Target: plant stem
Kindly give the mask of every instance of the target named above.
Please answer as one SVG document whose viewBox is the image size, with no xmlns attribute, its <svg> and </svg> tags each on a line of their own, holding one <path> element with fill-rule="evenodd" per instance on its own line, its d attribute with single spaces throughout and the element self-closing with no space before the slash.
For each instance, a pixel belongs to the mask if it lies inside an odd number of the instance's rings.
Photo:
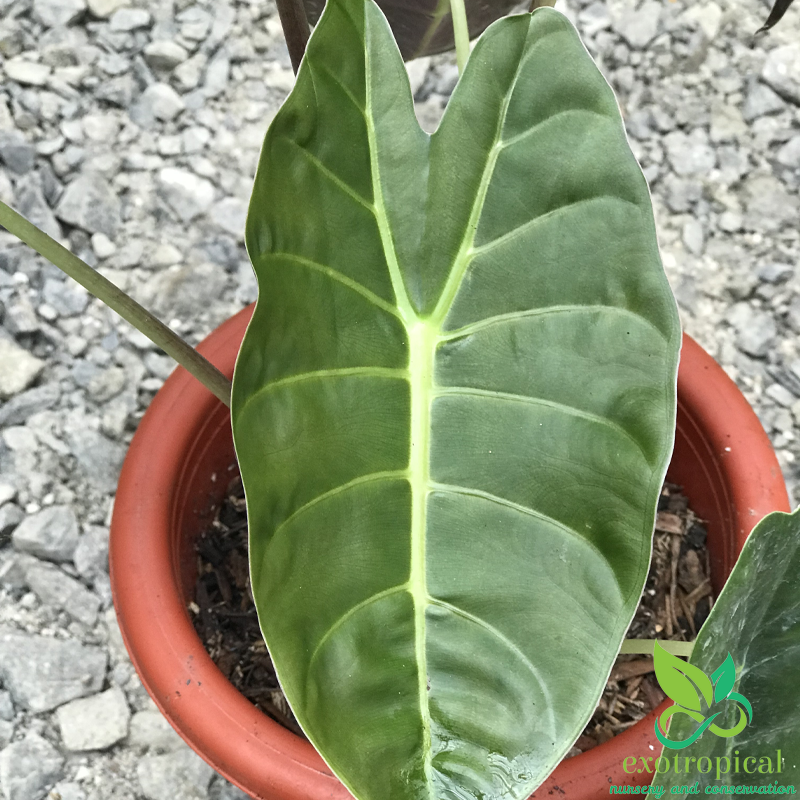
<svg viewBox="0 0 800 800">
<path fill-rule="evenodd" d="M 0 200 L 0 225 L 68 275 L 146 336 L 180 364 L 226 405 L 230 406 L 231 383 L 218 369 L 181 338 L 130 297 L 83 261 Z"/>
<path fill-rule="evenodd" d="M 530 7 L 530 12 L 532 12 L 538 8 L 543 7 L 554 7 L 556 3 L 556 0 L 532 0 Z"/>
<path fill-rule="evenodd" d="M 302 0 L 277 0 L 277 7 L 286 42 L 295 74 L 298 72 L 310 35 L 310 29 L 304 5 Z"/>
<path fill-rule="evenodd" d="M 468 24 L 464 0 L 450 0 L 451 15 L 453 21 L 454 35 L 459 73 L 463 73 L 470 53 Z"/>
<path fill-rule="evenodd" d="M 654 650 L 654 644 L 656 640 L 648 639 L 625 639 L 622 644 L 619 654 L 639 654 L 652 655 Z M 690 657 L 694 644 L 693 642 L 685 642 L 666 640 L 658 640 L 660 646 L 672 654 L 678 656 L 683 656 Z"/>
</svg>

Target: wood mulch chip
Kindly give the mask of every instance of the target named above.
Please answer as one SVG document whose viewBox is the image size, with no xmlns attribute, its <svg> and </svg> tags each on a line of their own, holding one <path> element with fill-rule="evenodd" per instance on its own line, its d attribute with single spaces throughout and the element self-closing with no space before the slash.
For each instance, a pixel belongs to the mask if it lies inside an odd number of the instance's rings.
<svg viewBox="0 0 800 800">
<path fill-rule="evenodd" d="M 713 602 L 705 527 L 688 507 L 688 501 L 678 486 L 667 483 L 663 487 L 659 503 L 654 537 L 652 562 L 643 594 L 626 638 L 692 641 L 709 613 Z M 652 657 L 637 655 L 620 655 L 613 668 L 596 711 L 568 755 L 576 755 L 608 740 L 643 718 L 665 698 L 655 678 Z"/>
<path fill-rule="evenodd" d="M 196 545 L 198 576 L 194 601 L 188 605 L 195 628 L 212 660 L 229 680 L 253 704 L 297 735 L 304 736 L 281 690 L 259 627 L 249 579 L 246 512 L 241 479 L 235 478 L 229 486 L 226 497 L 211 527 L 200 536 Z M 659 502 L 651 567 L 641 601 L 627 635 L 631 638 L 691 641 L 712 608 L 712 597 L 705 528 L 693 513 L 679 487 L 665 483 Z M 637 722 L 665 698 L 654 677 L 652 657 L 621 655 L 616 661 L 597 709 L 569 755 L 587 751 Z"/>
</svg>

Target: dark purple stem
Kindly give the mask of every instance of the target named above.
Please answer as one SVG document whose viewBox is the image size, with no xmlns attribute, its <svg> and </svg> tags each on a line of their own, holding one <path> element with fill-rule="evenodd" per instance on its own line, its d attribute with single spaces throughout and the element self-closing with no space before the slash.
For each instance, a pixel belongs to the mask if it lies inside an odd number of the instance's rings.
<svg viewBox="0 0 800 800">
<path fill-rule="evenodd" d="M 277 0 L 277 6 L 286 42 L 295 74 L 298 70 L 303 57 L 310 34 L 310 28 L 302 0 Z"/>
</svg>

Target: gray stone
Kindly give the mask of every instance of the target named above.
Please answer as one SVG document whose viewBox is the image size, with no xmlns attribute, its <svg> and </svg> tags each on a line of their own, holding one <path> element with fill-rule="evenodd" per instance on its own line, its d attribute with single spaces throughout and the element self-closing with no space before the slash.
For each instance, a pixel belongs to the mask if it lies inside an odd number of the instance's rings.
<svg viewBox="0 0 800 800">
<path fill-rule="evenodd" d="M 211 138 L 211 134 L 206 128 L 199 126 L 193 126 L 183 130 L 181 135 L 184 152 L 188 154 L 201 152 L 209 143 Z"/>
<path fill-rule="evenodd" d="M 202 257 L 210 261 L 214 264 L 224 267 L 227 271 L 232 272 L 236 270 L 241 260 L 240 251 L 236 241 L 232 237 L 223 235 L 209 237 L 198 244 L 198 250 L 202 253 Z"/>
<path fill-rule="evenodd" d="M 129 0 L 88 0 L 88 7 L 93 16 L 103 19 L 110 17 L 115 11 L 124 6 L 128 5 Z"/>
<path fill-rule="evenodd" d="M 682 239 L 684 244 L 689 252 L 697 256 L 702 255 L 705 238 L 703 227 L 697 219 L 693 219 L 686 222 L 683 227 L 682 234 Z"/>
<path fill-rule="evenodd" d="M 208 787 L 214 772 L 203 760 L 186 747 L 178 751 L 163 755 L 147 755 L 138 763 L 137 774 L 142 791 L 148 800 L 205 800 L 208 796 Z"/>
<path fill-rule="evenodd" d="M 236 12 L 232 5 L 226 0 L 220 0 L 214 7 L 213 21 L 211 31 L 204 45 L 211 51 L 228 38 L 233 24 L 236 17 Z"/>
<path fill-rule="evenodd" d="M 6 305 L 4 325 L 7 331 L 19 335 L 34 333 L 40 331 L 40 321 L 32 305 L 30 294 L 26 292 L 17 294 L 16 298 Z M 0 396 L 2 395 L 3 389 L 2 381 L 0 381 Z M 20 388 L 28 388 L 26 384 Z"/>
<path fill-rule="evenodd" d="M 795 169 L 800 169 L 800 136 L 795 136 L 779 149 L 776 157 L 778 162 L 784 166 Z"/>
<path fill-rule="evenodd" d="M 66 432 L 67 443 L 84 475 L 99 492 L 110 493 L 114 491 L 119 473 L 125 453 L 125 448 L 97 431 L 89 429 L 80 430 L 71 428 Z"/>
<path fill-rule="evenodd" d="M 748 133 L 748 129 L 741 112 L 736 107 L 720 101 L 713 104 L 711 114 L 710 138 L 712 142 L 717 143 L 736 140 Z"/>
<path fill-rule="evenodd" d="M 36 86 L 41 86 L 46 83 L 51 73 L 51 68 L 47 65 L 21 58 L 12 58 L 5 61 L 4 68 L 6 76 L 11 80 L 23 85 Z"/>
<path fill-rule="evenodd" d="M 161 195 L 175 212 L 181 221 L 186 223 L 207 212 L 213 203 L 214 197 L 214 187 L 211 182 L 186 170 L 170 167 L 161 170 L 159 174 L 159 190 Z"/>
<path fill-rule="evenodd" d="M 723 14 L 722 10 L 719 5 L 713 2 L 706 2 L 706 3 L 694 5 L 689 8 L 685 15 L 687 19 L 695 22 L 703 33 L 707 42 L 713 41 L 717 36 L 719 32 Z"/>
<path fill-rule="evenodd" d="M 0 690 L 0 719 L 7 721 L 13 721 L 15 714 L 13 703 L 10 692 L 4 690 Z"/>
<path fill-rule="evenodd" d="M 695 128 L 688 135 L 680 131 L 673 131 L 664 138 L 664 143 L 669 161 L 675 173 L 680 176 L 706 175 L 716 165 L 716 159 L 714 151 L 708 140 L 708 136 L 702 128 Z"/>
<path fill-rule="evenodd" d="M 65 222 L 92 233 L 100 232 L 111 238 L 115 236 L 121 222 L 121 208 L 119 199 L 111 189 L 109 181 L 98 173 L 90 172 L 82 174 L 68 185 L 56 209 L 56 215 Z"/>
<path fill-rule="evenodd" d="M 127 377 L 124 369 L 120 367 L 110 367 L 95 374 L 89 381 L 86 387 L 89 395 L 96 403 L 104 403 L 119 394 L 125 387 L 127 383 Z"/>
<path fill-rule="evenodd" d="M 126 269 L 141 265 L 144 251 L 144 244 L 142 240 L 137 239 L 125 243 L 116 254 L 114 261 L 114 266 L 120 268 Z"/>
<path fill-rule="evenodd" d="M 747 152 L 741 148 L 733 146 L 721 146 L 717 148 L 718 170 L 718 183 L 725 185 L 730 185 L 736 183 L 745 175 L 749 172 L 750 168 L 749 160 Z"/>
<path fill-rule="evenodd" d="M 727 310 L 724 316 L 725 321 L 733 327 L 737 332 L 742 330 L 752 323 L 756 312 L 752 304 L 741 301 L 736 303 Z M 752 287 L 748 291 L 740 293 L 744 299 L 751 294 Z"/>
<path fill-rule="evenodd" d="M 226 89 L 228 82 L 230 70 L 230 62 L 226 54 L 221 50 L 209 61 L 206 71 L 203 91 L 206 97 L 211 98 L 221 95 Z"/>
<path fill-rule="evenodd" d="M 770 262 L 760 267 L 757 272 L 758 277 L 763 281 L 773 284 L 779 284 L 785 282 L 794 275 L 794 268 L 788 264 Z"/>
<path fill-rule="evenodd" d="M 216 266 L 206 263 L 194 266 L 188 265 L 174 266 L 155 274 L 144 287 L 142 295 L 144 303 L 165 318 L 191 319 L 197 308 L 207 307 L 217 299 L 224 289 L 227 281 L 226 274 Z"/>
<path fill-rule="evenodd" d="M 11 483 L 0 479 L 0 505 L 5 504 L 15 499 L 17 495 L 17 488 Z M 168 377 L 165 374 L 164 378 Z M 16 422 L 11 424 L 17 424 Z"/>
<path fill-rule="evenodd" d="M 40 182 L 33 173 L 18 181 L 15 206 L 26 218 L 53 238 L 60 239 L 62 235 L 60 226 L 44 195 Z"/>
<path fill-rule="evenodd" d="M 74 640 L 61 640 L 21 632 L 6 626 L 0 626 L 0 675 L 6 688 L 10 691 L 15 704 L 36 713 L 48 711 L 77 698 L 96 693 L 102 688 L 107 664 L 107 653 L 98 647 L 85 646 Z"/>
<path fill-rule="evenodd" d="M 63 776 L 63 757 L 48 741 L 35 733 L 29 733 L 24 740 L 8 745 L 0 754 L 0 785 L 3 789 L 5 800 L 42 800 L 50 787 Z"/>
<path fill-rule="evenodd" d="M 123 739 L 128 735 L 130 712 L 124 693 L 119 687 L 113 687 L 105 692 L 89 697 L 75 700 L 58 708 L 56 716 L 64 746 L 68 751 L 74 752 L 107 749 Z"/>
<path fill-rule="evenodd" d="M 113 604 L 113 598 L 110 580 L 108 574 L 97 574 L 93 580 L 93 590 L 101 602 L 101 608 L 106 609 Z"/>
<path fill-rule="evenodd" d="M 769 386 L 765 393 L 768 397 L 783 407 L 790 408 L 796 402 L 797 398 L 793 393 L 780 384 L 775 383 Z"/>
<path fill-rule="evenodd" d="M 133 76 L 129 74 L 124 74 L 102 82 L 98 87 L 95 94 L 96 98 L 122 108 L 128 108 L 132 103 L 134 98 L 137 93 L 137 87 L 136 82 Z"/>
<path fill-rule="evenodd" d="M 431 57 L 422 57 L 405 62 L 411 88 L 412 95 L 416 95 L 419 90 L 422 86 L 428 73 L 430 66 Z"/>
<path fill-rule="evenodd" d="M 654 135 L 652 113 L 646 109 L 638 109 L 630 114 L 625 120 L 625 124 L 628 135 L 638 140 L 643 141 L 649 139 Z"/>
<path fill-rule="evenodd" d="M 172 74 L 172 79 L 180 92 L 188 92 L 198 87 L 207 63 L 207 56 L 203 53 L 197 53 L 176 67 Z"/>
<path fill-rule="evenodd" d="M 102 114 L 90 114 L 83 117 L 81 128 L 87 139 L 94 142 L 107 143 L 115 141 L 120 127 L 120 120 L 115 116 L 108 113 Z"/>
<path fill-rule="evenodd" d="M 736 346 L 743 352 L 755 358 L 764 358 L 769 352 L 773 345 L 778 332 L 774 319 L 769 313 L 756 312 L 748 324 L 742 325 L 736 338 Z"/>
<path fill-rule="evenodd" d="M 27 584 L 25 574 L 28 567 L 33 560 L 33 557 L 25 554 L 10 553 L 0 560 L 0 585 L 11 591 L 19 591 L 27 589 Z"/>
<path fill-rule="evenodd" d="M 17 551 L 27 553 L 46 560 L 60 562 L 71 560 L 78 542 L 78 525 L 74 512 L 71 507 L 63 505 L 54 505 L 25 518 L 15 530 L 12 539 L 14 547 Z"/>
<path fill-rule="evenodd" d="M 59 28 L 67 26 L 77 21 L 86 10 L 87 6 L 85 0 L 33 0 L 33 14 L 36 19 L 48 28 Z"/>
<path fill-rule="evenodd" d="M 44 283 L 42 294 L 44 301 L 48 303 L 57 311 L 59 316 L 66 317 L 81 314 L 89 303 L 89 294 L 81 285 L 71 279 L 53 278 L 47 278 Z"/>
<path fill-rule="evenodd" d="M 108 556 L 109 550 L 108 529 L 100 526 L 89 526 L 79 540 L 75 551 L 73 561 L 78 572 L 85 580 L 93 580 L 98 574 L 108 573 Z"/>
<path fill-rule="evenodd" d="M 5 399 L 18 394 L 28 388 L 40 374 L 46 364 L 10 339 L 0 338 L 0 398 Z"/>
<path fill-rule="evenodd" d="M 215 776 L 209 789 L 209 800 L 250 800 L 250 796 L 231 784 L 220 776 Z"/>
<path fill-rule="evenodd" d="M 91 238 L 92 249 L 97 258 L 102 260 L 111 257 L 117 250 L 116 246 L 104 233 L 94 233 Z"/>
<path fill-rule="evenodd" d="M 15 726 L 14 722 L 0 719 L 0 750 L 6 747 L 12 740 L 14 734 Z M 1 784 L 0 788 L 2 788 Z"/>
<path fill-rule="evenodd" d="M 97 61 L 97 65 L 102 72 L 111 76 L 119 76 L 129 72 L 132 68 L 131 61 L 127 58 L 120 54 L 111 52 L 103 56 Z"/>
<path fill-rule="evenodd" d="M 52 382 L 35 387 L 14 396 L 0 407 L 0 428 L 23 424 L 32 415 L 51 408 L 57 404 L 61 394 L 58 383 Z"/>
<path fill-rule="evenodd" d="M 800 43 L 795 42 L 775 48 L 768 53 L 761 75 L 762 80 L 766 83 L 778 94 L 794 104 L 800 104 Z"/>
<path fill-rule="evenodd" d="M 638 9 L 634 10 L 627 6 L 616 15 L 614 21 L 614 27 L 618 34 L 623 37 L 631 48 L 638 49 L 644 49 L 657 35 L 659 31 L 662 5 L 654 0 L 645 0 Z"/>
<path fill-rule="evenodd" d="M 63 781 L 56 784 L 53 788 L 50 795 L 46 800 L 73 800 L 86 800 L 86 794 L 78 783 L 70 781 Z"/>
<path fill-rule="evenodd" d="M 679 178 L 672 174 L 665 178 L 664 183 L 667 205 L 673 212 L 680 213 L 688 211 L 701 199 L 702 193 L 702 187 L 700 183 L 694 180 L 688 180 Z"/>
<path fill-rule="evenodd" d="M 214 204 L 208 215 L 218 227 L 240 240 L 243 240 L 247 211 L 247 205 L 236 197 L 227 197 Z"/>
<path fill-rule="evenodd" d="M 720 229 L 726 232 L 733 233 L 741 230 L 744 222 L 742 215 L 736 212 L 728 210 L 722 213 L 719 218 L 718 224 Z"/>
<path fill-rule="evenodd" d="M 753 81 L 750 85 L 745 101 L 743 112 L 743 118 L 749 122 L 766 115 L 778 112 L 786 108 L 785 102 L 771 89 L 761 82 Z"/>
<path fill-rule="evenodd" d="M 144 747 L 160 751 L 170 751 L 179 750 L 184 747 L 183 741 L 166 719 L 159 711 L 146 710 L 135 713 L 131 719 L 128 737 L 128 743 L 133 746 Z"/>
<path fill-rule="evenodd" d="M 180 28 L 181 36 L 187 39 L 198 42 L 204 40 L 208 35 L 212 22 L 212 18 L 206 10 L 197 5 L 192 5 L 182 11 L 177 15 L 177 19 L 180 24 Z"/>
<path fill-rule="evenodd" d="M 120 8 L 111 15 L 109 24 L 112 31 L 128 32 L 143 28 L 149 27 L 152 21 L 150 13 L 142 9 L 130 8 Z"/>
<path fill-rule="evenodd" d="M 152 42 L 145 47 L 144 52 L 144 56 L 146 61 L 151 68 L 164 71 L 170 71 L 188 59 L 189 55 L 188 51 L 176 42 L 167 40 Z"/>
<path fill-rule="evenodd" d="M 33 168 L 36 152 L 34 147 L 28 143 L 24 136 L 16 130 L 0 131 L 0 160 L 12 172 L 19 175 L 25 174 Z"/>
<path fill-rule="evenodd" d="M 792 381 L 791 385 L 788 388 L 798 396 L 800 396 L 800 360 L 795 360 L 788 365 L 787 374 L 791 377 Z"/>
<path fill-rule="evenodd" d="M 131 111 L 131 118 L 143 127 L 151 127 L 156 120 L 169 121 L 174 119 L 185 110 L 185 103 L 172 87 L 164 83 L 155 83 L 147 87 Z"/>
<path fill-rule="evenodd" d="M 748 229 L 766 232 L 776 231 L 785 225 L 795 226 L 800 212 L 800 203 L 796 195 L 789 193 L 784 184 L 772 175 L 757 175 L 747 179 L 744 183 L 743 189 L 746 205 L 746 213 L 745 222 Z"/>
<path fill-rule="evenodd" d="M 589 37 L 593 37 L 601 31 L 611 27 L 612 21 L 606 2 L 594 1 L 580 12 L 578 16 L 583 34 Z"/>
<path fill-rule="evenodd" d="M 15 503 L 5 503 L 0 508 L 0 547 L 7 543 L 14 529 L 17 527 L 24 517 L 22 510 Z"/>
<path fill-rule="evenodd" d="M 90 628 L 96 623 L 100 605 L 100 600 L 81 583 L 68 575 L 54 565 L 35 561 L 26 571 L 26 580 L 28 585 L 44 604 L 57 609 L 63 609 L 74 619 Z"/>
</svg>

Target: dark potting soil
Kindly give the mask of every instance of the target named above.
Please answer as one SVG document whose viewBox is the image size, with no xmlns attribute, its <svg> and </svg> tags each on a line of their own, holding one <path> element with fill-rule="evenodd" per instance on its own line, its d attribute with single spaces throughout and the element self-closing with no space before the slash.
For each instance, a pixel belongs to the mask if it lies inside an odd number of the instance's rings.
<svg viewBox="0 0 800 800">
<path fill-rule="evenodd" d="M 261 635 L 249 582 L 246 511 L 241 479 L 231 481 L 224 501 L 209 529 L 200 536 L 196 544 L 198 576 L 194 601 L 188 606 L 197 632 L 215 664 L 241 693 L 261 710 L 299 736 L 303 735 L 282 693 L 269 655 Z M 664 639 L 691 641 L 711 610 L 712 600 L 705 528 L 693 513 L 679 487 L 665 483 L 659 503 L 651 566 L 644 593 L 628 633 L 629 638 Z M 665 698 L 653 675 L 653 657 L 622 655 L 617 659 L 595 713 L 569 755 L 589 750 L 637 722 Z"/>
</svg>

